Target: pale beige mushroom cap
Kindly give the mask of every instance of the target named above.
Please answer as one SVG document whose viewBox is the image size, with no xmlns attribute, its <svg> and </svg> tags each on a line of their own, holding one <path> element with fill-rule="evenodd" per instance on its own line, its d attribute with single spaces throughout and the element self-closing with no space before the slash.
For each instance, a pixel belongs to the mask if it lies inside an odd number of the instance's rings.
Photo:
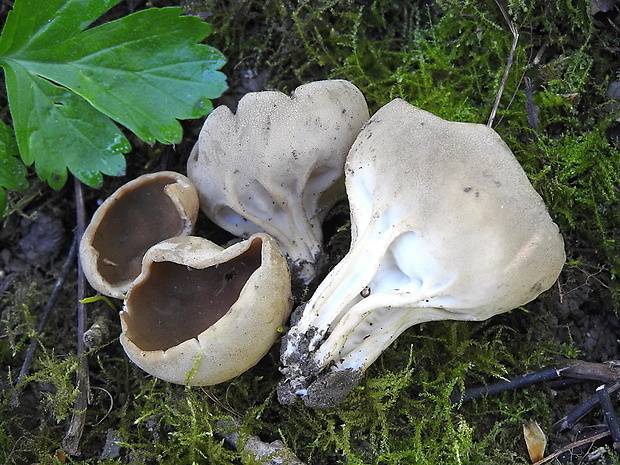
<svg viewBox="0 0 620 465">
<path fill-rule="evenodd" d="M 309 83 L 298 87 L 290 97 L 280 92 L 268 91 L 247 94 L 240 101 L 235 115 L 225 106 L 217 107 L 206 119 L 197 143 L 188 161 L 188 175 L 198 190 L 202 209 L 211 220 L 226 230 L 240 237 L 246 237 L 256 232 L 266 232 L 276 239 L 293 264 L 295 273 L 307 282 L 311 280 L 323 251 L 321 223 L 334 202 L 344 195 L 343 171 L 346 154 L 368 117 L 368 109 L 362 93 L 351 83 L 341 80 L 330 80 Z"/>
<path fill-rule="evenodd" d="M 176 236 L 192 234 L 199 208 L 198 194 L 188 178 L 178 173 L 170 171 L 162 171 L 155 173 L 142 175 L 120 187 L 97 209 L 83 235 L 80 245 L 80 258 L 86 278 L 94 289 L 105 295 L 123 299 L 133 280 L 139 275 L 143 255 L 149 247 L 165 239 Z"/>
<path fill-rule="evenodd" d="M 283 372 L 286 378 L 280 389 L 280 398 L 286 403 L 301 395 L 308 405 L 331 406 L 342 398 L 329 393 L 328 385 L 355 385 L 363 372 L 400 333 L 412 325 L 433 320 L 482 320 L 525 304 L 534 299 L 556 281 L 565 261 L 563 241 L 543 202 L 509 148 L 493 130 L 483 125 L 447 121 L 400 100 L 395 100 L 382 108 L 370 119 L 353 145 L 345 167 L 347 193 L 351 209 L 352 243 L 349 252 L 328 275 L 308 302 L 300 319 L 285 337 L 282 349 Z"/>
<path fill-rule="evenodd" d="M 121 316 L 122 330 L 120 341 L 130 359 L 149 374 L 169 382 L 191 385 L 212 385 L 231 379 L 252 367 L 267 353 L 279 335 L 278 328 L 286 322 L 291 309 L 292 299 L 288 266 L 275 241 L 265 234 L 255 234 L 248 239 L 224 249 L 203 238 L 187 236 L 166 240 L 150 248 L 144 256 L 141 274 L 135 281 L 127 295 Z"/>
</svg>

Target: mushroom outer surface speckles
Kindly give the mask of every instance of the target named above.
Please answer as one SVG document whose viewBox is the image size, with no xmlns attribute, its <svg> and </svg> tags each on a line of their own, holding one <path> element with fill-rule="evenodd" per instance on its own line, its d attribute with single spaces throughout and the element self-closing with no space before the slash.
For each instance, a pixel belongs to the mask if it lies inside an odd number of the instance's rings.
<svg viewBox="0 0 620 465">
<path fill-rule="evenodd" d="M 140 274 L 142 258 L 147 249 L 161 241 L 172 237 L 191 234 L 193 230 L 199 208 L 198 194 L 188 178 L 176 172 L 164 171 L 143 175 L 122 186 L 103 202 L 94 215 L 82 238 L 80 246 L 80 258 L 85 275 L 92 287 L 104 295 L 123 299 L 133 280 Z"/>
<path fill-rule="evenodd" d="M 495 131 L 483 125 L 447 121 L 400 100 L 395 100 L 378 111 L 368 122 L 351 148 L 345 167 L 346 184 L 351 210 L 352 243 L 348 253 L 327 276 L 307 303 L 300 318 L 283 339 L 281 354 L 284 378 L 278 390 L 280 402 L 291 403 L 299 396 L 310 406 L 327 407 L 342 399 L 367 368 L 396 337 L 411 325 L 434 320 L 482 320 L 530 302 L 555 282 L 565 262 L 563 241 L 541 198 L 532 187 L 517 160 Z"/>
<path fill-rule="evenodd" d="M 345 158 L 351 145 L 368 117 L 368 109 L 363 95 L 353 84 L 342 80 L 330 80 L 310 83 L 298 87 L 290 97 L 280 92 L 270 91 L 250 93 L 242 97 L 235 115 L 226 107 L 220 106 L 208 116 L 188 162 L 188 176 L 195 184 L 200 196 L 201 208 L 211 220 L 226 230 L 240 237 L 246 237 L 256 232 L 266 232 L 273 236 L 290 259 L 294 276 L 307 283 L 312 279 L 323 256 L 321 223 L 328 211 L 338 199 L 344 197 L 343 173 Z"/>
<path fill-rule="evenodd" d="M 120 341 L 131 360 L 149 374 L 169 382 L 191 385 L 211 385 L 226 381 L 244 372 L 256 364 L 269 351 L 279 334 L 277 329 L 285 323 L 290 313 L 292 298 L 288 265 L 276 242 L 266 234 L 255 234 L 248 239 L 224 249 L 203 238 L 188 236 L 173 238 L 162 242 L 147 250 L 143 260 L 142 271 L 128 292 L 121 315 L 122 331 Z"/>
</svg>

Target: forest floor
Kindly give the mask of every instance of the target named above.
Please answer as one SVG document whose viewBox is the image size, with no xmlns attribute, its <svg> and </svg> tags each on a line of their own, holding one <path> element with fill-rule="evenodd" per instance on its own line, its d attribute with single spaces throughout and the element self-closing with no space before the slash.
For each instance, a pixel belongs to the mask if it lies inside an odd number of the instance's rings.
<svg viewBox="0 0 620 465">
<path fill-rule="evenodd" d="M 110 14 L 109 20 L 145 7 L 178 5 L 206 19 L 215 29 L 206 42 L 225 53 L 229 90 L 214 103 L 234 107 L 244 93 L 269 89 L 288 93 L 304 82 L 333 78 L 349 79 L 364 92 L 372 113 L 396 96 L 447 119 L 485 124 L 499 92 L 501 96 L 494 128 L 512 148 L 564 236 L 568 261 L 557 283 L 533 303 L 483 322 L 432 322 L 409 329 L 373 365 L 363 381 L 338 408 L 323 410 L 278 404 L 275 392 L 279 378 L 279 344 L 254 368 L 230 382 L 207 388 L 175 386 L 148 376 L 128 360 L 119 343 L 121 301 L 86 304 L 88 326 L 96 322 L 104 328 L 102 340 L 87 352 L 91 395 L 86 410 L 77 411 L 77 281 L 75 260 L 60 288 L 60 294 L 41 332 L 36 329 L 71 248 L 81 203 L 72 182 L 55 192 L 32 175 L 30 189 L 11 198 L 14 209 L 0 229 L 0 460 L 7 464 L 108 463 L 232 464 L 253 462 L 244 446 L 253 437 L 268 443 L 279 440 L 302 461 L 311 464 L 433 464 L 530 464 L 522 433 L 523 424 L 536 420 L 548 437 L 550 452 L 603 432 L 601 442 L 586 441 L 572 463 L 618 463 L 602 409 L 598 406 L 562 433 L 553 432 L 553 424 L 594 394 L 600 383 L 614 384 L 600 377 L 567 386 L 543 382 L 464 403 L 454 402 L 455 395 L 470 387 L 494 383 L 551 367 L 561 368 L 580 360 L 597 363 L 592 370 L 617 370 L 620 359 L 619 287 L 620 257 L 620 90 L 620 28 L 618 1 L 606 0 L 585 2 L 521 0 L 505 4 L 506 18 L 495 1 L 390 2 L 386 0 L 275 2 L 213 0 L 155 1 L 123 0 Z M 119 186 L 143 173 L 167 169 L 185 173 L 185 164 L 204 121 L 184 121 L 184 142 L 175 146 L 149 145 L 128 133 L 132 146 L 126 176 L 106 179 L 101 189 L 82 188 L 87 218 Z M 347 205 L 342 201 L 330 216 L 325 241 L 333 264 L 348 250 L 349 230 Z M 231 237 L 202 216 L 195 233 L 224 244 Z M 15 384 L 32 340 L 36 342 L 32 367 L 22 382 Z M 68 433 L 80 416 L 85 423 L 73 450 L 66 446 Z M 507 80 L 501 81 L 509 56 L 513 59 Z M 514 52 L 510 25 L 520 33 Z"/>
</svg>

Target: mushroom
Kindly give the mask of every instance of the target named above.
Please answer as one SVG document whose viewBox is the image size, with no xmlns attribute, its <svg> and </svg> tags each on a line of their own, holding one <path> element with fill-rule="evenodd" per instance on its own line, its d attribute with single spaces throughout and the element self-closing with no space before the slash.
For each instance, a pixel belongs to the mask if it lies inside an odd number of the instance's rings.
<svg viewBox="0 0 620 465">
<path fill-rule="evenodd" d="M 363 95 L 353 84 L 342 80 L 329 80 L 310 83 L 298 87 L 290 97 L 280 92 L 268 91 L 246 94 L 240 101 L 235 115 L 225 106 L 217 107 L 207 118 L 188 162 L 188 175 L 199 192 L 201 208 L 211 220 L 226 230 L 240 237 L 246 237 L 257 232 L 267 232 L 275 238 L 292 263 L 294 274 L 307 283 L 314 277 L 323 255 L 321 224 L 327 212 L 340 197 L 344 197 L 343 171 L 346 154 L 369 115 Z"/>
<path fill-rule="evenodd" d="M 300 317 L 283 340 L 281 354 L 284 378 L 278 389 L 281 403 L 290 404 L 300 395 L 308 406 L 327 407 L 338 404 L 361 378 L 368 366 L 406 329 L 418 323 L 439 320 L 482 320 L 525 304 L 555 283 L 565 261 L 563 240 L 542 201 L 509 148 L 491 128 L 478 124 L 449 122 L 398 99 L 380 109 L 361 131 L 348 156 L 345 169 L 347 193 L 350 201 L 352 242 L 348 253 L 327 276 L 307 303 Z"/>
<path fill-rule="evenodd" d="M 199 207 L 198 194 L 188 178 L 176 172 L 163 171 L 155 173 L 143 175 L 129 182 L 118 189 L 97 209 L 83 235 L 80 245 L 80 257 L 85 276 L 93 287 L 102 294 L 117 298 L 123 298 L 133 281 L 140 272 L 142 258 L 147 249 L 164 239 L 177 236 L 190 234 L 193 230 Z"/>
<path fill-rule="evenodd" d="M 279 334 L 278 329 L 287 320 L 291 307 L 291 289 L 288 265 L 276 242 L 267 235 L 260 233 L 224 249 L 203 238 L 191 236 L 176 237 L 161 242 L 147 250 L 142 263 L 142 270 L 127 294 L 121 316 L 122 331 L 120 341 L 130 359 L 141 368 L 155 377 L 174 383 L 190 385 L 212 385 L 231 379 L 252 367 L 267 353 Z"/>
</svg>

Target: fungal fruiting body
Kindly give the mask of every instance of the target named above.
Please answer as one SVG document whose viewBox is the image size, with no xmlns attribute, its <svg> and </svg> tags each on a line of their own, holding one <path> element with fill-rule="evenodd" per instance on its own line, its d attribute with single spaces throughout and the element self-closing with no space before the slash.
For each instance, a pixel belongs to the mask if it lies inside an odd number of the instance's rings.
<svg viewBox="0 0 620 465">
<path fill-rule="evenodd" d="M 352 242 L 348 253 L 319 286 L 282 342 L 281 355 L 283 378 L 278 391 L 280 401 L 288 405 L 300 396 L 308 406 L 329 407 L 339 403 L 362 377 L 365 370 L 398 335 L 412 325 L 433 320 L 482 320 L 530 302 L 555 282 L 565 261 L 563 241 L 542 200 L 531 185 L 512 152 L 493 130 L 483 125 L 447 121 L 398 99 L 382 108 L 368 121 L 351 148 L 345 165 L 346 187 L 351 209 Z"/>
<path fill-rule="evenodd" d="M 203 238 L 191 236 L 178 237 L 163 241 L 149 249 L 145 254 L 141 272 L 127 294 L 121 314 L 122 332 L 120 341 L 130 359 L 149 374 L 169 382 L 191 385 L 212 385 L 231 379 L 252 367 L 270 350 L 278 335 L 278 328 L 286 322 L 291 308 L 291 286 L 288 265 L 277 244 L 268 235 L 260 233 L 224 249 Z"/>
<path fill-rule="evenodd" d="M 85 275 L 92 287 L 104 295 L 123 299 L 133 280 L 140 274 L 142 258 L 147 249 L 161 241 L 172 237 L 191 234 L 193 230 L 199 207 L 198 194 L 188 178 L 178 173 L 170 171 L 163 171 L 155 173 L 142 175 L 119 188 L 97 209 L 83 235 L 80 245 L 80 258 Z"/>
<path fill-rule="evenodd" d="M 322 259 L 323 253 L 321 224 L 327 212 L 340 197 L 344 197 L 343 171 L 346 154 L 362 126 L 368 120 L 368 109 L 363 95 L 353 84 L 339 79 L 309 83 L 298 87 L 290 97 L 280 92 L 268 91 L 246 94 L 239 103 L 235 115 L 225 106 L 217 107 L 206 119 L 197 143 L 188 161 L 188 175 L 198 190 L 202 209 L 210 219 L 224 229 L 240 237 L 246 237 L 257 232 L 265 232 L 274 237 L 290 260 L 294 274 L 305 282 L 311 281 Z"/>
</svg>

